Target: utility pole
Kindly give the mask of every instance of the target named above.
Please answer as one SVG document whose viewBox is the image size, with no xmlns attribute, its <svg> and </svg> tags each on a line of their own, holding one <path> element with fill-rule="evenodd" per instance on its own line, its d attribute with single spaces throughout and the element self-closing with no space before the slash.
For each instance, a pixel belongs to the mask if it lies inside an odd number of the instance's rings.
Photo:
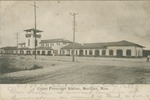
<svg viewBox="0 0 150 100">
<path fill-rule="evenodd" d="M 36 58 L 36 48 L 37 44 L 36 35 L 36 9 L 37 7 L 35 2 L 34 0 L 34 5 L 31 6 L 34 6 L 34 19 L 35 23 L 34 26 L 34 30 L 35 42 L 35 60 Z"/>
<path fill-rule="evenodd" d="M 17 43 L 17 48 L 16 53 L 18 56 L 18 33 L 16 33 Z"/>
<path fill-rule="evenodd" d="M 76 18 L 75 20 L 77 14 L 78 15 L 77 13 L 72 13 L 74 14 L 70 13 L 71 16 L 73 16 L 73 43 L 72 50 L 73 48 L 72 55 L 72 61 L 75 61 L 75 55 L 74 57 L 75 49 L 74 45 L 75 43 L 75 31 L 76 29 L 75 24 L 76 20 L 75 22 Z"/>
</svg>

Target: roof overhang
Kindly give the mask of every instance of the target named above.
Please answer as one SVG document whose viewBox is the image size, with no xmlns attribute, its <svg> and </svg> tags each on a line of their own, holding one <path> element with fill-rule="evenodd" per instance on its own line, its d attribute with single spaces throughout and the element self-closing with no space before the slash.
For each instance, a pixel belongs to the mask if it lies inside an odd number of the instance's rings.
<svg viewBox="0 0 150 100">
<path fill-rule="evenodd" d="M 27 29 L 23 31 L 27 32 L 35 31 L 35 29 Z M 37 33 L 43 32 L 44 31 L 38 30 L 36 29 L 36 34 Z"/>
</svg>

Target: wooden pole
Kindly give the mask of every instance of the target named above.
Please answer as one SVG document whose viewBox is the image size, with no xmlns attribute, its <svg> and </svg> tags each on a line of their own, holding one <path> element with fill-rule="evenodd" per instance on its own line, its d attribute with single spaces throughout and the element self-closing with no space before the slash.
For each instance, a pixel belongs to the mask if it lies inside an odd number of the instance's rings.
<svg viewBox="0 0 150 100">
<path fill-rule="evenodd" d="M 35 41 L 35 61 L 36 59 L 36 48 L 37 44 L 36 37 L 36 4 L 34 0 L 34 13 L 35 25 L 34 31 Z"/>
<path fill-rule="evenodd" d="M 76 30 L 75 24 L 76 20 L 75 22 L 76 18 L 75 20 L 77 14 L 75 13 L 74 13 L 70 15 L 74 16 L 73 17 L 73 43 L 72 50 L 73 48 L 72 55 L 72 61 L 75 61 L 75 55 L 74 57 L 75 49 L 74 45 L 75 43 L 75 28 Z"/>
<path fill-rule="evenodd" d="M 16 33 L 17 37 L 17 49 L 16 53 L 18 57 L 18 33 Z"/>
</svg>

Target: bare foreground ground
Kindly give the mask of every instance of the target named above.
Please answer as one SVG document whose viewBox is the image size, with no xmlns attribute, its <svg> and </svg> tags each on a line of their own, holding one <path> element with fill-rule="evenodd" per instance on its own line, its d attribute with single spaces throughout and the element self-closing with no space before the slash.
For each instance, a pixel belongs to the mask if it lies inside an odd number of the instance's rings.
<svg viewBox="0 0 150 100">
<path fill-rule="evenodd" d="M 37 56 L 37 60 L 35 62 L 34 57 L 34 56 L 15 56 L 11 57 L 19 60 L 12 62 L 19 66 L 20 67 L 24 67 L 22 66 L 29 67 L 34 64 L 41 66 L 43 67 L 38 69 L 32 70 L 27 70 L 17 71 L 6 73 L 0 74 L 0 83 L 3 84 L 15 84 L 13 83 L 20 84 L 149 84 L 150 82 L 150 62 L 146 62 L 146 58 L 112 58 L 92 57 L 76 57 L 76 61 L 72 63 L 72 57 L 64 56 Z M 24 59 L 24 62 L 22 62 L 22 59 Z"/>
</svg>

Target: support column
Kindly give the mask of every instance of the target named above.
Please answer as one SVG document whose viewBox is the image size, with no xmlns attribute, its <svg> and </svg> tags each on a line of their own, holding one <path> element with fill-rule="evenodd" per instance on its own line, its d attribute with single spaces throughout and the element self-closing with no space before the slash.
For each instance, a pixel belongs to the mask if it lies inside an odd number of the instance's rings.
<svg viewBox="0 0 150 100">
<path fill-rule="evenodd" d="M 102 50 L 100 48 L 99 50 L 99 54 L 101 57 L 102 53 Z"/>
<path fill-rule="evenodd" d="M 20 54 L 20 50 L 17 50 L 18 54 Z"/>
<path fill-rule="evenodd" d="M 113 56 L 117 56 L 117 50 L 115 50 L 117 49 L 113 50 Z"/>
<path fill-rule="evenodd" d="M 48 50 L 45 50 L 45 55 L 48 55 Z"/>
<path fill-rule="evenodd" d="M 106 56 L 109 56 L 109 49 L 106 49 Z"/>
<path fill-rule="evenodd" d="M 123 52 L 123 56 L 126 56 L 126 49 L 124 49 Z"/>
<path fill-rule="evenodd" d="M 27 51 L 25 50 L 23 50 L 25 55 L 27 54 Z"/>
<path fill-rule="evenodd" d="M 62 54 L 61 53 L 60 49 L 58 49 L 58 55 Z"/>
<path fill-rule="evenodd" d="M 71 48 L 69 54 L 72 55 L 72 50 Z"/>
<path fill-rule="evenodd" d="M 42 55 L 42 50 L 38 50 L 40 51 L 40 55 Z"/>
<path fill-rule="evenodd" d="M 89 55 L 89 50 L 87 48 L 87 55 Z"/>
<path fill-rule="evenodd" d="M 54 56 L 54 51 L 52 49 L 51 52 L 52 56 Z"/>
<path fill-rule="evenodd" d="M 66 50 L 64 48 L 64 55 L 66 55 Z"/>
<path fill-rule="evenodd" d="M 92 53 L 93 57 L 95 54 L 95 50 L 93 48 Z"/>
<path fill-rule="evenodd" d="M 85 55 L 85 49 L 83 49 L 83 55 Z"/>
<path fill-rule="evenodd" d="M 79 55 L 79 49 L 77 49 L 77 55 Z"/>
</svg>

